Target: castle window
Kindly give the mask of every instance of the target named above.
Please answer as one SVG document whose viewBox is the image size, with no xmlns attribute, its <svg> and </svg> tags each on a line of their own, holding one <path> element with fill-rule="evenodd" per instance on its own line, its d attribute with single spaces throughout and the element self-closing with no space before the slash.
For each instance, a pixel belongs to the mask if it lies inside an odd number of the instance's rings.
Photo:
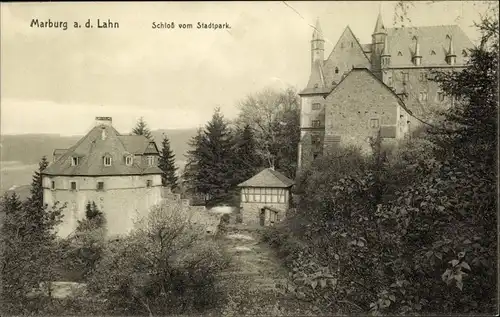
<svg viewBox="0 0 500 317">
<path fill-rule="evenodd" d="M 320 110 L 321 108 L 321 104 L 319 103 L 313 103 L 312 106 L 312 110 Z"/>
<path fill-rule="evenodd" d="M 463 57 L 467 57 L 468 55 L 466 50 L 464 50 L 466 49 L 462 50 L 462 55 Z"/>
<path fill-rule="evenodd" d="M 402 73 L 403 77 L 403 84 L 406 84 L 409 80 L 409 73 L 405 72 Z"/>
<path fill-rule="evenodd" d="M 332 81 L 332 86 L 335 86 L 337 84 L 336 81 Z"/>
<path fill-rule="evenodd" d="M 112 162 L 112 158 L 109 156 L 105 156 L 104 159 L 104 165 L 107 166 L 111 166 Z"/>
<path fill-rule="evenodd" d="M 443 102 L 445 98 L 445 96 L 444 92 L 440 91 L 438 91 L 437 96 L 438 101 Z"/>
<path fill-rule="evenodd" d="M 313 153 L 313 159 L 318 159 L 316 158 L 320 155 L 318 154 L 320 153 L 317 152 Z"/>
<path fill-rule="evenodd" d="M 400 56 L 402 56 L 402 52 L 400 50 L 397 55 Z"/>
<path fill-rule="evenodd" d="M 335 69 L 335 73 L 338 74 L 339 72 L 339 70 L 337 66 Z"/>
<path fill-rule="evenodd" d="M 153 166 L 154 164 L 154 157 L 152 156 L 147 156 L 147 162 L 148 166 Z"/>
<path fill-rule="evenodd" d="M 152 185 L 152 181 L 151 180 L 147 180 L 146 183 L 146 187 L 151 187 Z"/>
<path fill-rule="evenodd" d="M 379 126 L 379 119 L 370 119 L 370 128 L 378 128 Z"/>
<path fill-rule="evenodd" d="M 71 191 L 76 191 L 77 189 L 77 183 L 75 181 L 71 181 L 70 183 L 70 187 Z"/>
<path fill-rule="evenodd" d="M 315 128 L 319 128 L 320 126 L 320 120 L 312 120 L 312 127 Z"/>
<path fill-rule="evenodd" d="M 51 189 L 55 189 L 55 181 L 51 181 Z"/>
<path fill-rule="evenodd" d="M 421 81 L 425 81 L 427 78 L 426 74 L 423 72 L 422 71 L 419 75 L 419 80 Z"/>
<path fill-rule="evenodd" d="M 104 182 L 98 182 L 97 185 L 97 190 L 99 191 L 103 191 L 104 189 Z"/>
<path fill-rule="evenodd" d="M 132 166 L 133 158 L 131 155 L 128 155 L 125 160 L 126 160 L 126 165 L 130 166 L 131 164 Z"/>
<path fill-rule="evenodd" d="M 433 49 L 431 52 L 431 55 L 436 55 L 436 53 Z"/>
<path fill-rule="evenodd" d="M 422 101 L 427 101 L 427 92 L 420 92 L 419 95 L 419 100 Z"/>
<path fill-rule="evenodd" d="M 75 166 L 79 164 L 79 157 L 72 157 L 71 160 L 71 166 Z"/>
<path fill-rule="evenodd" d="M 317 82 L 314 86 L 314 88 L 318 88 L 318 85 Z"/>
<path fill-rule="evenodd" d="M 392 76 L 387 78 L 388 79 L 387 84 L 389 87 L 393 87 L 393 81 Z"/>
</svg>

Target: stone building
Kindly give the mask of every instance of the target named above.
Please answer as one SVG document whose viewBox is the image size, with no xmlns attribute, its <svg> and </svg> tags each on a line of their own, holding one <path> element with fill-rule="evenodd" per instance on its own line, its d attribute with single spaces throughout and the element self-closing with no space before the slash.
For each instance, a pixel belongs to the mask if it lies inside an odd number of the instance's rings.
<svg viewBox="0 0 500 317">
<path fill-rule="evenodd" d="M 52 205 L 57 201 L 68 204 L 64 211 L 63 221 L 57 233 L 62 237 L 66 236 L 74 231 L 77 225 L 77 221 L 84 218 L 86 203 L 95 202 L 98 207 L 106 216 L 109 234 L 123 234 L 132 229 L 134 218 L 149 211 L 151 207 L 161 202 L 162 196 L 161 171 L 157 166 L 159 155 L 158 149 L 154 141 L 148 140 L 145 136 L 127 135 L 121 135 L 112 125 L 112 119 L 108 117 L 97 117 L 95 126 L 81 139 L 73 146 L 68 149 L 54 151 L 53 161 L 42 174 L 44 197 L 44 204 Z"/>
<path fill-rule="evenodd" d="M 432 81 L 432 70 L 459 71 L 465 67 L 472 42 L 457 25 L 392 28 L 386 28 L 379 13 L 370 44 L 361 44 L 347 25 L 329 56 L 325 59 L 324 38 L 318 19 L 311 41 L 311 72 L 307 86 L 300 92 L 301 102 L 301 138 L 298 151 L 298 166 L 304 166 L 323 153 L 325 149 L 348 143 L 354 143 L 365 149 L 369 149 L 368 138 L 379 132 L 387 139 L 403 138 L 423 120 L 431 120 L 436 109 L 444 109 L 452 105 L 453 101 L 440 90 L 438 84 Z"/>
<path fill-rule="evenodd" d="M 294 184 L 294 182 L 274 169 L 268 168 L 262 171 L 251 178 L 238 185 L 241 189 L 241 198 L 240 209 L 243 223 L 252 225 L 259 224 L 263 226 L 272 224 L 277 222 L 284 218 L 289 208 L 291 196 L 291 189 Z"/>
</svg>

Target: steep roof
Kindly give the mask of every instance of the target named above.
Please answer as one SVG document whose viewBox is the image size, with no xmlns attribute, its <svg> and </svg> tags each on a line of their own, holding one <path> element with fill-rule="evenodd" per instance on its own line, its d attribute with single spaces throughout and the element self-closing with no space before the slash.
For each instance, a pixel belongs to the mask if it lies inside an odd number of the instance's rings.
<svg viewBox="0 0 500 317">
<path fill-rule="evenodd" d="M 420 55 L 422 56 L 421 65 L 426 66 L 446 65 L 446 56 L 448 52 L 450 44 L 452 38 L 454 51 L 457 52 L 456 65 L 466 64 L 466 57 L 462 56 L 462 51 L 472 48 L 473 44 L 461 28 L 456 25 L 445 25 L 443 26 L 407 27 L 403 28 L 387 28 L 389 52 L 391 56 L 391 67 L 413 66 L 412 59 L 415 48 L 415 42 L 417 38 L 420 48 Z"/>
<path fill-rule="evenodd" d="M 324 72 L 323 70 L 322 61 L 315 61 L 312 66 L 310 77 L 307 85 L 305 89 L 300 92 L 300 94 L 326 93 L 331 89 L 326 89 Z"/>
<path fill-rule="evenodd" d="M 373 34 L 382 33 L 386 33 L 386 29 L 383 23 L 381 12 L 379 12 Z"/>
<path fill-rule="evenodd" d="M 151 142 L 145 136 L 136 136 L 120 135 L 115 128 L 109 125 L 99 125 L 94 127 L 91 131 L 70 148 L 55 161 L 47 167 L 43 174 L 50 175 L 83 176 L 129 175 L 156 174 L 160 174 L 161 170 L 157 166 L 150 167 L 142 166 L 141 162 L 134 160 L 132 165 L 126 165 L 125 161 L 125 157 L 130 154 L 142 154 Z M 109 156 L 113 159 L 111 166 L 104 166 L 103 161 L 104 156 Z M 77 165 L 71 166 L 71 157 L 78 157 L 79 161 Z"/>
<path fill-rule="evenodd" d="M 399 104 L 408 114 L 412 115 L 412 113 L 406 106 L 401 98 L 389 87 L 381 80 L 368 69 L 366 68 L 353 68 L 336 87 L 333 88 L 328 97 L 329 97 L 338 90 L 341 89 L 346 80 L 351 76 L 356 73 L 366 73 L 367 76 L 370 76 L 383 87 L 391 94 L 395 97 Z M 360 94 L 361 93 L 363 92 L 363 87 L 359 87 Z"/>
<path fill-rule="evenodd" d="M 282 174 L 270 168 L 266 168 L 259 173 L 249 179 L 238 185 L 238 187 L 249 187 L 286 188 L 290 187 L 294 185 L 294 181 L 288 178 Z"/>
</svg>

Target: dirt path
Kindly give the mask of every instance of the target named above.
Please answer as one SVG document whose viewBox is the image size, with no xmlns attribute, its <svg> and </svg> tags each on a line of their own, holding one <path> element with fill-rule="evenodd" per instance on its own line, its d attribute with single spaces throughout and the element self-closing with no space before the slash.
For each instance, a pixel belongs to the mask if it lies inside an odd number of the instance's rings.
<svg viewBox="0 0 500 317">
<path fill-rule="evenodd" d="M 233 259 L 231 265 L 223 274 L 223 280 L 230 289 L 231 298 L 223 314 L 229 316 L 233 315 L 238 316 L 244 315 L 277 316 L 303 315 L 309 310 L 306 304 L 289 295 L 281 294 L 276 287 L 276 283 L 285 283 L 289 273 L 281 264 L 270 247 L 260 241 L 260 235 L 257 230 L 241 230 L 232 227 L 222 239 L 222 243 Z"/>
</svg>

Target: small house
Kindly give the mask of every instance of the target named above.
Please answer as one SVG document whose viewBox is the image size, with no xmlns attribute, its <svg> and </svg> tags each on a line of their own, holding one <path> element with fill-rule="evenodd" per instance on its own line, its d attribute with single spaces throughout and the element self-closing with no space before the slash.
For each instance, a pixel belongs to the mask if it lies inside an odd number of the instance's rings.
<svg viewBox="0 0 500 317">
<path fill-rule="evenodd" d="M 241 196 L 240 209 L 243 223 L 248 224 L 259 224 L 262 226 L 266 226 L 274 224 L 284 218 L 289 208 L 291 193 L 291 189 L 294 184 L 292 180 L 271 168 L 267 168 L 237 186 L 241 188 Z"/>
</svg>

